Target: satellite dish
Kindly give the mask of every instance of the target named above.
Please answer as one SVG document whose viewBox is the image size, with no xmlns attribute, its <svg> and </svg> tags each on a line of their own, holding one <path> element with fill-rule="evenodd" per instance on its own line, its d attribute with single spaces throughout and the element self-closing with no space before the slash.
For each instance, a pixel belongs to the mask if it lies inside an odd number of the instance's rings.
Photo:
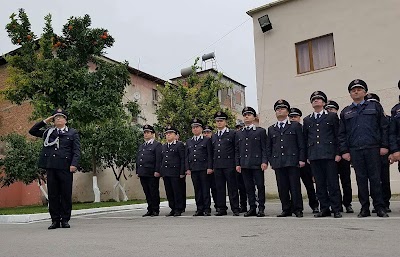
<svg viewBox="0 0 400 257">
<path fill-rule="evenodd" d="M 135 92 L 133 95 L 133 97 L 135 100 L 139 100 L 141 96 L 139 92 Z"/>
<path fill-rule="evenodd" d="M 204 54 L 202 57 L 202 61 L 205 61 L 209 59 L 214 59 L 215 57 L 215 53 L 214 52 L 210 52 L 212 53 Z"/>
</svg>

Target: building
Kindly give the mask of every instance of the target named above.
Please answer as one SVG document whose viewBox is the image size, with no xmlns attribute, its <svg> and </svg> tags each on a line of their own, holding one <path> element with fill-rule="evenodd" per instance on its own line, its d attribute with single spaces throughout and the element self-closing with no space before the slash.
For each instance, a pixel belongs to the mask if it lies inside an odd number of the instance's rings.
<svg viewBox="0 0 400 257">
<path fill-rule="evenodd" d="M 242 110 L 245 106 L 245 90 L 246 86 L 235 80 L 223 74 L 221 80 L 224 83 L 232 86 L 219 91 L 218 96 L 221 103 L 221 107 L 230 109 L 236 117 L 236 120 L 242 120 L 242 113 L 241 115 Z M 217 76 L 219 72 L 215 68 L 211 68 L 196 72 L 200 76 L 204 76 L 208 74 L 213 74 L 211 75 Z M 179 80 L 184 79 L 184 77 L 181 76 L 170 79 L 173 83 Z"/>
<path fill-rule="evenodd" d="M 317 90 L 322 90 L 327 94 L 328 98 L 337 101 L 342 108 L 352 102 L 347 89 L 348 83 L 357 78 L 365 80 L 369 87 L 369 91 L 378 94 L 382 100 L 382 104 L 387 113 L 390 113 L 390 108 L 398 102 L 398 88 L 400 59 L 395 57 L 400 56 L 400 34 L 396 32 L 400 26 L 399 0 L 376 1 L 372 0 L 338 0 L 334 1 L 326 0 L 279 0 L 246 12 L 253 20 L 258 104 L 260 111 L 260 126 L 267 127 L 275 121 L 275 114 L 273 110 L 273 105 L 275 101 L 282 98 L 288 100 L 292 106 L 300 108 L 305 115 L 312 112 L 309 100 L 311 93 Z M 392 186 L 395 192 L 400 192 L 399 178 L 396 165 L 392 165 Z M 261 28 L 259 18 L 267 22 L 262 22 L 264 30 L 271 29 L 263 33 Z"/>
</svg>

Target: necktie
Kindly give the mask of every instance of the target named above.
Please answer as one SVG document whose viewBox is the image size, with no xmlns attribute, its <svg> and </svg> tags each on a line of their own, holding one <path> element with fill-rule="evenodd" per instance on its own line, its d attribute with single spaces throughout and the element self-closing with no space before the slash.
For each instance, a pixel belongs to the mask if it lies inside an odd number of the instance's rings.
<svg viewBox="0 0 400 257">
<path fill-rule="evenodd" d="M 62 134 L 62 130 L 61 129 L 57 129 L 57 131 L 58 135 Z"/>
<path fill-rule="evenodd" d="M 279 125 L 279 129 L 282 130 L 283 130 L 284 126 L 284 122 L 280 122 Z"/>
<path fill-rule="evenodd" d="M 321 118 L 321 114 L 319 112 L 317 115 L 317 119 L 320 119 Z"/>
<path fill-rule="evenodd" d="M 222 135 L 222 131 L 218 131 L 218 136 L 220 137 Z"/>
</svg>

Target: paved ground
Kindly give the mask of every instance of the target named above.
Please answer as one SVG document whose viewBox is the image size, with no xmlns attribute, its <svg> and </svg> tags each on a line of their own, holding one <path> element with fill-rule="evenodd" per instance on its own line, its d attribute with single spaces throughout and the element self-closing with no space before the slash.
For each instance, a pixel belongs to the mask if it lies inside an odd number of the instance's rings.
<svg viewBox="0 0 400 257">
<path fill-rule="evenodd" d="M 393 202 L 391 217 L 385 219 L 374 216 L 360 219 L 354 214 L 345 214 L 343 219 L 325 218 L 315 219 L 307 207 L 304 218 L 275 218 L 276 214 L 280 213 L 280 203 L 270 201 L 267 205 L 267 218 L 251 218 L 227 216 L 221 217 L 192 217 L 194 206 L 189 205 L 183 217 L 166 217 L 142 218 L 143 210 L 126 211 L 75 217 L 70 221 L 72 229 L 47 230 L 48 221 L 25 224 L 0 224 L 0 256 L 39 256 L 43 257 L 80 256 L 165 256 L 291 256 L 400 256 L 400 202 Z M 165 215 L 170 210 L 163 208 L 160 214 Z M 359 206 L 356 202 L 353 207 L 358 210 Z"/>
</svg>

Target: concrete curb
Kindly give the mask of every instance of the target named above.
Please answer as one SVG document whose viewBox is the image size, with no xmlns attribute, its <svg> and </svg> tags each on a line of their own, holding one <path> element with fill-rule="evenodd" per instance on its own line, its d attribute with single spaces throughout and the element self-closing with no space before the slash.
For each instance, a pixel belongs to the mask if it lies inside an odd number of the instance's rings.
<svg viewBox="0 0 400 257">
<path fill-rule="evenodd" d="M 141 204 L 136 204 L 117 206 L 96 208 L 76 210 L 73 210 L 71 215 L 72 217 L 77 216 L 92 214 L 102 213 L 106 213 L 118 211 L 141 210 L 148 208 L 146 203 Z M 37 214 L 29 214 L 7 215 L 0 215 L 0 224 L 9 224 L 28 223 L 37 221 L 50 220 L 50 216 L 49 213 L 39 213 Z M 168 207 L 168 201 L 164 201 L 160 203 L 160 208 L 164 208 Z M 195 203 L 194 199 L 187 199 L 187 204 L 193 204 Z"/>
</svg>

